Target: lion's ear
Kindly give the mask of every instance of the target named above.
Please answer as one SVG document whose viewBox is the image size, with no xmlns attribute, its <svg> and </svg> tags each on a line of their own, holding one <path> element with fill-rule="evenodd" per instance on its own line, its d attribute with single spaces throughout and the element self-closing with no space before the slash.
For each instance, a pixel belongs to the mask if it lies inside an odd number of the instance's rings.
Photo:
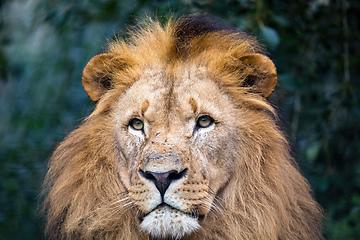
<svg viewBox="0 0 360 240">
<path fill-rule="evenodd" d="M 247 71 L 247 77 L 242 81 L 241 85 L 244 87 L 249 87 L 251 92 L 257 93 L 266 98 L 270 96 L 274 90 L 277 84 L 277 73 L 276 68 L 274 64 L 267 56 L 260 54 L 253 54 L 244 56 L 239 59 L 245 67 Z"/>
<path fill-rule="evenodd" d="M 85 67 L 83 71 L 82 78 L 82 84 L 89 97 L 94 101 L 98 101 L 105 92 L 115 87 L 113 82 L 114 72 L 116 72 L 116 69 L 123 68 L 123 61 L 122 61 L 112 53 L 103 53 L 98 55 L 97 55 L 90 60 Z"/>
</svg>

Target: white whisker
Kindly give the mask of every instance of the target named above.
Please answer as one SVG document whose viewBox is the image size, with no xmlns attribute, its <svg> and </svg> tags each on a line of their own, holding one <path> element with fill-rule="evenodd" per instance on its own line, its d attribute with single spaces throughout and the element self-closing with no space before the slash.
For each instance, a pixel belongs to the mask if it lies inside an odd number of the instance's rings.
<svg viewBox="0 0 360 240">
<path fill-rule="evenodd" d="M 109 205 L 114 205 L 125 201 L 129 201 L 130 199 L 130 197 L 126 197 L 126 198 L 114 201 L 114 202 Z"/>
</svg>

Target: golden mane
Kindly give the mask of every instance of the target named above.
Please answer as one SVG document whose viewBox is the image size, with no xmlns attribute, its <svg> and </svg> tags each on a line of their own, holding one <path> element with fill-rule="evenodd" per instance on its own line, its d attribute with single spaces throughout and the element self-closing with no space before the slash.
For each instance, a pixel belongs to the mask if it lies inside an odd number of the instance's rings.
<svg viewBox="0 0 360 240">
<path fill-rule="evenodd" d="M 140 78 L 146 69 L 166 68 L 166 79 L 171 79 L 188 66 L 205 67 L 211 79 L 231 98 L 234 105 L 245 114 L 235 125 L 243 126 L 240 135 L 233 139 L 238 147 L 236 154 L 237 160 L 233 167 L 234 175 L 221 190 L 215 198 L 214 208 L 198 231 L 184 239 L 321 239 L 321 209 L 311 196 L 310 186 L 300 173 L 291 156 L 287 140 L 277 125 L 275 111 L 266 99 L 274 90 L 276 83 L 276 72 L 274 64 L 264 56 L 264 51 L 253 38 L 214 20 L 206 15 L 191 15 L 180 18 L 177 22 L 170 21 L 164 27 L 158 22 L 150 20 L 131 32 L 126 40 L 118 39 L 110 43 L 108 52 L 91 59 L 83 73 L 83 85 L 92 100 L 97 101 L 97 105 L 93 113 L 59 145 L 51 158 L 44 185 L 44 210 L 47 216 L 47 235 L 51 239 L 152 239 L 147 234 L 139 229 L 140 220 L 134 217 L 137 213 L 137 209 L 128 207 L 131 203 L 127 196 L 129 192 L 129 183 L 118 176 L 130 174 L 124 171 L 123 154 L 114 137 L 112 114 L 115 110 L 119 97 Z M 123 208 L 112 209 L 113 205 L 118 196 L 124 196 Z"/>
</svg>

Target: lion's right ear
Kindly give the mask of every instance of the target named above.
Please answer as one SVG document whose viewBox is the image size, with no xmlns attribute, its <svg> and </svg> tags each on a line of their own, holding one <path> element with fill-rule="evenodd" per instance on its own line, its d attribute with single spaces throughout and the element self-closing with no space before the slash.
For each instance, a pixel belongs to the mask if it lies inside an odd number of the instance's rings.
<svg viewBox="0 0 360 240">
<path fill-rule="evenodd" d="M 244 56 L 239 59 L 242 64 L 242 69 L 246 69 L 248 73 L 247 77 L 243 81 L 241 86 L 250 87 L 250 91 L 259 94 L 267 99 L 271 95 L 275 88 L 277 84 L 277 73 L 276 68 L 273 62 L 267 56 L 260 54 L 257 53 Z"/>
<path fill-rule="evenodd" d="M 117 69 L 125 67 L 123 61 L 112 53 L 103 53 L 94 57 L 88 62 L 83 71 L 82 78 L 82 84 L 90 99 L 94 101 L 98 101 L 102 96 L 106 92 L 114 87 L 113 76 L 114 78 L 114 73 Z"/>
</svg>

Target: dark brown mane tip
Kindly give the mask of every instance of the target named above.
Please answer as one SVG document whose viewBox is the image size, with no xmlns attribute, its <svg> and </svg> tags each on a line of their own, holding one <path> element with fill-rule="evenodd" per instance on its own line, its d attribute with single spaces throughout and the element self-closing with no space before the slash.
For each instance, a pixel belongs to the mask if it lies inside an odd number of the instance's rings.
<svg viewBox="0 0 360 240">
<path fill-rule="evenodd" d="M 183 40 L 191 39 L 211 32 L 225 31 L 228 32 L 237 32 L 236 28 L 230 25 L 219 18 L 206 13 L 196 13 L 183 16 L 178 19 L 175 24 L 175 28 L 174 35 L 176 39 Z"/>
<path fill-rule="evenodd" d="M 180 17 L 174 24 L 173 27 L 173 34 L 175 47 L 177 51 L 180 55 L 187 56 L 191 48 L 192 48 L 191 43 L 192 40 L 201 38 L 209 34 L 217 34 L 217 36 L 223 36 L 227 39 L 232 39 L 236 41 L 240 44 L 242 42 L 251 42 L 253 46 L 253 50 L 258 53 L 264 53 L 263 47 L 256 42 L 255 38 L 250 36 L 249 34 L 226 22 L 220 18 L 207 13 L 198 12 Z"/>
<path fill-rule="evenodd" d="M 176 48 L 180 51 L 187 48 L 191 47 L 190 42 L 191 40 L 209 33 L 219 32 L 221 31 L 228 34 L 234 33 L 238 32 L 236 28 L 226 23 L 221 19 L 210 14 L 206 13 L 201 13 L 197 12 L 192 14 L 186 15 L 181 17 L 175 22 L 174 27 L 174 35 Z"/>
</svg>

